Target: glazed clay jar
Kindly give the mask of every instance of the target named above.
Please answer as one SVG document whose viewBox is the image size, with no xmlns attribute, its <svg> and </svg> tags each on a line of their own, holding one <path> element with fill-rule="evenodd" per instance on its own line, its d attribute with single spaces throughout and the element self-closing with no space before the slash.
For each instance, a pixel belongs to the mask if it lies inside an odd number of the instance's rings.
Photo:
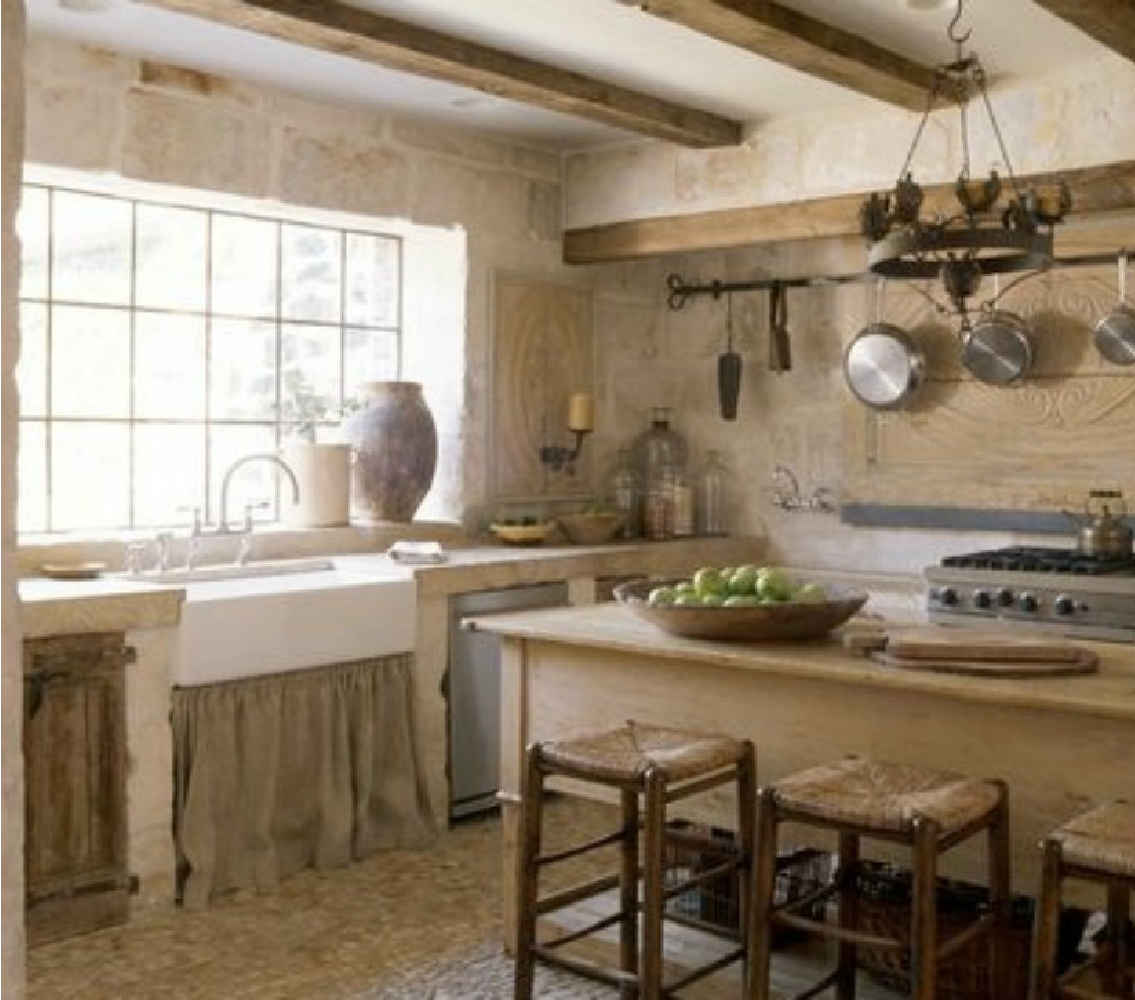
<svg viewBox="0 0 1135 1000">
<path fill-rule="evenodd" d="M 364 383 L 365 407 L 353 416 L 346 426 L 347 435 L 355 450 L 352 480 L 352 493 L 357 513 L 363 520 L 410 522 L 433 482 L 437 458 L 437 437 L 435 423 L 423 396 L 421 383 L 398 381 Z"/>
</svg>

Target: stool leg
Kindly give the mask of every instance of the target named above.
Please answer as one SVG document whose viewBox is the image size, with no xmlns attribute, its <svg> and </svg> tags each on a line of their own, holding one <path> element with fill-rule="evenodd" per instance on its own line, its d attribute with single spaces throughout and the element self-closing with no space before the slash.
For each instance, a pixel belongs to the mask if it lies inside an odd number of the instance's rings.
<svg viewBox="0 0 1135 1000">
<path fill-rule="evenodd" d="M 1126 973 L 1129 963 L 1129 950 L 1127 944 L 1127 926 L 1130 914 L 1130 894 L 1126 885 L 1114 881 L 1107 886 L 1107 949 L 1106 960 L 1101 970 L 1102 984 L 1106 990 L 1118 997 L 1131 995 Z"/>
<path fill-rule="evenodd" d="M 936 989 L 937 951 L 936 871 L 939 824 L 918 816 L 913 823 L 913 846 L 911 916 L 911 954 L 910 958 L 911 978 L 910 1000 L 934 1000 Z"/>
<path fill-rule="evenodd" d="M 987 842 L 989 873 L 989 904 L 993 920 L 988 940 L 989 968 L 989 981 L 988 985 L 990 1000 L 998 1000 L 1006 995 L 1006 987 L 1009 981 L 1008 948 L 1011 913 L 1011 858 L 1008 786 L 999 780 L 1000 798 L 988 832 Z"/>
<path fill-rule="evenodd" d="M 1033 948 L 1031 975 L 1030 1000 L 1052 1000 L 1056 995 L 1056 963 L 1062 891 L 1062 848 L 1060 842 L 1050 837 L 1041 842 L 1042 861 L 1040 885 L 1034 919 Z"/>
<path fill-rule="evenodd" d="M 742 942 L 746 941 L 749 924 L 750 893 L 754 855 L 754 836 L 756 793 L 756 763 L 753 742 L 746 740 L 737 767 L 736 777 L 737 815 L 737 846 L 742 855 L 742 865 L 739 872 L 738 887 L 739 929 Z M 747 975 L 748 953 L 746 948 L 743 975 Z"/>
<path fill-rule="evenodd" d="M 860 840 L 857 834 L 841 831 L 839 835 L 838 860 L 839 868 L 837 876 L 841 885 L 838 895 L 838 925 L 844 930 L 856 930 L 858 923 L 858 896 L 856 884 L 860 858 Z M 857 946 L 855 942 L 840 940 L 837 947 L 837 969 L 836 992 L 837 1000 L 855 1000 L 856 990 Z"/>
<path fill-rule="evenodd" d="M 778 814 L 775 788 L 762 788 L 757 794 L 757 815 L 748 935 L 749 967 L 749 1000 L 770 1000 L 771 927 L 770 922 L 774 899 L 777 854 Z"/>
<path fill-rule="evenodd" d="M 642 944 L 640 958 L 639 1000 L 660 1000 L 662 993 L 663 959 L 663 860 L 666 809 L 664 775 L 651 766 L 645 773 L 644 833 L 642 846 L 643 864 Z"/>
<path fill-rule="evenodd" d="M 514 981 L 514 1000 L 528 1000 L 532 997 L 535 963 L 533 949 L 536 935 L 539 866 L 538 862 L 541 846 L 543 791 L 543 772 L 539 747 L 535 745 L 528 747 L 522 793 L 522 816 L 517 878 L 517 944 Z"/>
<path fill-rule="evenodd" d="M 639 806 L 637 789 L 624 789 L 621 793 L 623 833 L 624 838 L 620 846 L 621 871 L 620 876 L 620 909 L 622 917 L 619 928 L 620 940 L 620 966 L 623 971 L 633 974 L 638 974 L 638 906 Z M 620 992 L 624 1000 L 632 1000 L 638 991 L 634 986 L 625 985 Z"/>
</svg>

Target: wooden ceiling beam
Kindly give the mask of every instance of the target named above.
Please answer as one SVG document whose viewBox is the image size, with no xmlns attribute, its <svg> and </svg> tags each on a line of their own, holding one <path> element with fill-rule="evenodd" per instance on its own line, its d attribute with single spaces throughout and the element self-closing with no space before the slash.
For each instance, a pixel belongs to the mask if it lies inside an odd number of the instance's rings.
<svg viewBox="0 0 1135 1000">
<path fill-rule="evenodd" d="M 644 11 L 821 79 L 908 110 L 924 111 L 935 70 L 907 59 L 864 38 L 822 22 L 778 4 L 761 0 L 640 0 Z"/>
<path fill-rule="evenodd" d="M 791 202 L 614 223 L 565 231 L 563 260 L 570 264 L 590 264 L 814 238 L 859 236 L 858 210 L 867 194 L 851 194 Z M 1041 185 L 1065 179 L 1071 188 L 1074 202 L 1071 217 L 1101 212 L 1135 210 L 1135 159 L 1105 165 L 1020 177 L 1021 185 Z M 927 185 L 925 207 L 928 211 L 952 201 L 954 184 Z"/>
<path fill-rule="evenodd" d="M 706 148 L 736 145 L 743 140 L 743 125 L 710 113 L 677 104 L 579 74 L 340 3 L 315 0 L 142 0 L 149 5 L 391 69 L 467 87 L 495 96 L 582 118 L 688 147 Z"/>
<path fill-rule="evenodd" d="M 1128 60 L 1135 62 L 1135 0 L 1035 0 L 1038 6 L 1079 29 L 1095 40 L 1111 49 Z"/>
</svg>

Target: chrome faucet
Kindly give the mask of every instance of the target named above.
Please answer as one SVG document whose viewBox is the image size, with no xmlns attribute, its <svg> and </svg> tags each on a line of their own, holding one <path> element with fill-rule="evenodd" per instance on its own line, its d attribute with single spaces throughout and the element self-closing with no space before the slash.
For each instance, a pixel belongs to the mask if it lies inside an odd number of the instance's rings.
<svg viewBox="0 0 1135 1000">
<path fill-rule="evenodd" d="M 231 481 L 235 473 L 243 466 L 254 461 L 266 461 L 276 465 L 285 472 L 291 483 L 293 492 L 293 501 L 298 503 L 300 496 L 299 484 L 294 472 L 286 462 L 274 453 L 253 453 L 240 458 L 231 465 L 223 476 L 220 493 L 218 522 L 216 528 L 216 534 L 229 534 L 233 532 L 228 523 L 228 497 Z M 251 531 L 251 514 L 246 511 L 244 532 Z"/>
<path fill-rule="evenodd" d="M 777 464 L 774 468 L 773 474 L 774 492 L 772 502 L 774 506 L 784 510 L 795 510 L 802 506 L 803 502 L 800 491 L 799 481 L 791 469 L 783 464 Z M 787 488 L 782 484 L 787 483 Z"/>
</svg>

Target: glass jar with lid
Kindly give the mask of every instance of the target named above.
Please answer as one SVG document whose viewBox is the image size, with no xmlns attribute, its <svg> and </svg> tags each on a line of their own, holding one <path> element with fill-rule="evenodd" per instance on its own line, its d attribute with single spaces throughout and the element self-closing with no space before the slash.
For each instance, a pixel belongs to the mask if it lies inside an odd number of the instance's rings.
<svg viewBox="0 0 1135 1000">
<path fill-rule="evenodd" d="M 718 536 L 727 534 L 727 512 L 729 474 L 722 453 L 714 449 L 709 449 L 698 478 L 696 502 L 697 508 L 697 530 L 700 535 Z"/>
<path fill-rule="evenodd" d="M 657 539 L 672 537 L 673 529 L 673 485 L 686 473 L 687 445 L 684 436 L 672 428 L 669 408 L 657 407 L 652 410 L 651 426 L 636 438 L 633 451 L 641 476 L 646 499 L 644 526 L 647 537 Z"/>
<path fill-rule="evenodd" d="M 624 539 L 633 539 L 643 537 L 644 488 L 641 478 L 629 448 L 621 448 L 618 452 L 615 466 L 612 473 L 608 493 L 611 506 L 622 517 L 618 536 Z"/>
</svg>

